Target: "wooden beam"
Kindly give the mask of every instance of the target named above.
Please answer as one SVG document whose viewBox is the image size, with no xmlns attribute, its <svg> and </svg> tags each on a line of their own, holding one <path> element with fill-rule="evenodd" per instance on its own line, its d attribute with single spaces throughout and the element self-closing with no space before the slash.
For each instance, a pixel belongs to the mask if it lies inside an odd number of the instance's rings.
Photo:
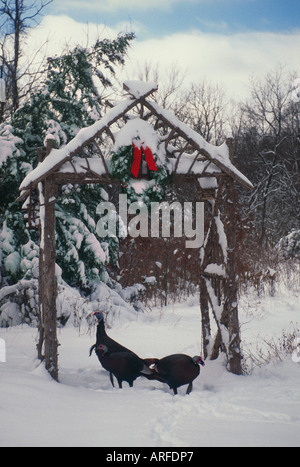
<svg viewBox="0 0 300 467">
<path fill-rule="evenodd" d="M 43 356 L 45 363 L 45 367 L 54 380 L 58 381 L 58 351 L 57 328 L 57 313 L 56 309 L 57 287 L 57 283 L 55 274 L 56 258 L 55 233 L 55 203 L 49 201 L 58 194 L 56 184 L 53 178 L 49 177 L 39 186 L 41 191 L 40 196 L 43 201 L 41 208 L 40 254 L 39 265 L 39 300 L 40 316 L 41 322 L 39 326 L 40 334 L 40 338 L 38 346 L 40 355 L 42 355 L 42 346 L 44 346 L 44 351 Z"/>
<path fill-rule="evenodd" d="M 100 147 L 96 140 L 96 138 L 93 143 L 96 147 L 97 151 L 99 152 L 107 177 L 111 176 L 110 175 L 105 159 Z M 113 135 L 109 128 L 108 127 L 107 132 L 114 142 L 115 140 Z"/>
</svg>

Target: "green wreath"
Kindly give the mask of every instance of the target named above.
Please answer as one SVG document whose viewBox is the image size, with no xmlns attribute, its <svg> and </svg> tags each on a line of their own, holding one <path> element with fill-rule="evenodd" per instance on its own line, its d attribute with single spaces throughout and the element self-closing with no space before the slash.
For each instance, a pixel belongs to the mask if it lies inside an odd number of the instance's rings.
<svg viewBox="0 0 300 467">
<path fill-rule="evenodd" d="M 111 164 L 111 171 L 112 177 L 120 180 L 122 184 L 122 189 L 123 193 L 127 194 L 129 204 L 139 201 L 144 202 L 148 207 L 151 202 L 160 202 L 163 200 L 165 191 L 163 186 L 169 181 L 169 174 L 167 169 L 162 163 L 157 155 L 158 154 L 153 154 L 156 163 L 157 171 L 150 170 L 149 173 L 148 179 L 134 179 L 131 173 L 131 170 L 134 159 L 134 150 L 132 144 L 130 145 L 121 147 L 112 155 Z"/>
</svg>

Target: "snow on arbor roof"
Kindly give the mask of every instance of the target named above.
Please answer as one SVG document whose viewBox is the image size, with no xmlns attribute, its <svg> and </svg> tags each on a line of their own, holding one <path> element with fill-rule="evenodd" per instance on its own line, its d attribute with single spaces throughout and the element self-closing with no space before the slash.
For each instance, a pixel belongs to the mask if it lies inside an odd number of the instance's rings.
<svg viewBox="0 0 300 467">
<path fill-rule="evenodd" d="M 171 128 L 175 128 L 179 134 L 187 140 L 191 145 L 193 147 L 208 160 L 213 163 L 225 173 L 233 178 L 245 187 L 252 190 L 253 186 L 252 183 L 231 163 L 230 159 L 229 148 L 227 142 L 224 143 L 220 146 L 215 146 L 209 143 L 198 133 L 177 118 L 174 113 L 161 107 L 155 102 L 148 103 L 148 100 L 145 104 L 148 108 L 148 109 L 153 111 L 163 119 Z M 203 174 L 203 171 L 195 172 L 195 167 L 193 173 Z"/>
<path fill-rule="evenodd" d="M 130 96 L 109 110 L 103 118 L 88 127 L 81 129 L 75 137 L 66 145 L 57 150 L 53 148 L 47 158 L 25 177 L 20 186 L 21 195 L 19 199 L 24 199 L 31 188 L 52 174 L 60 172 L 64 173 L 70 169 L 87 173 L 91 173 L 90 166 L 92 161 L 93 168 L 92 172 L 98 176 L 109 175 L 107 166 L 102 156 L 98 158 L 81 158 L 79 165 L 75 158 L 89 145 L 102 135 L 105 131 L 113 137 L 110 128 L 113 124 L 127 116 L 132 109 L 140 104 L 146 107 L 156 117 L 169 127 L 173 133 L 184 139 L 195 152 L 193 156 L 182 151 L 179 156 L 170 158 L 170 164 L 175 172 L 181 174 L 210 175 L 214 172 L 226 173 L 246 188 L 252 189 L 254 185 L 230 162 L 228 142 L 220 146 L 215 146 L 209 143 L 199 134 L 177 118 L 172 111 L 164 109 L 155 102 L 147 99 L 153 92 L 157 91 L 158 87 L 156 83 L 148 83 L 137 81 L 125 81 L 124 88 Z M 142 127 L 139 118 L 135 121 Z M 133 119 L 131 125 L 135 124 Z"/>
<path fill-rule="evenodd" d="M 47 158 L 25 177 L 20 186 L 21 191 L 27 188 L 33 183 L 37 183 L 42 180 L 51 172 L 55 170 L 60 169 L 63 164 L 70 161 L 70 159 L 74 156 L 108 126 L 117 120 L 135 105 L 131 99 L 127 99 L 111 109 L 102 119 L 88 127 L 81 129 L 75 137 L 65 146 L 59 149 L 53 149 Z"/>
<path fill-rule="evenodd" d="M 154 82 L 131 81 L 125 81 L 123 84 L 125 90 L 131 95 L 137 99 L 144 97 L 153 93 L 153 92 L 158 90 L 158 85 Z"/>
<path fill-rule="evenodd" d="M 139 118 L 134 118 L 136 119 L 129 120 L 119 132 L 117 133 L 113 150 L 113 152 L 117 152 L 120 147 L 131 145 L 133 140 L 137 146 L 140 146 L 146 141 L 152 152 L 156 152 L 159 142 L 159 135 L 149 123 Z"/>
</svg>

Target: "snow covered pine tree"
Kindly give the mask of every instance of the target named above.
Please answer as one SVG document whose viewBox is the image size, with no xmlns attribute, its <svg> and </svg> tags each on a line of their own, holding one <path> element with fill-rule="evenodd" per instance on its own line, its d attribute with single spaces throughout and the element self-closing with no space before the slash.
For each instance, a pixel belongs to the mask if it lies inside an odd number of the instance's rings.
<svg viewBox="0 0 300 467">
<path fill-rule="evenodd" d="M 10 125 L 3 123 L 0 128 L 0 181 L 2 231 L 1 239 L 7 247 L 1 259 L 1 286 L 8 286 L 24 279 L 37 278 L 38 262 L 38 234 L 36 230 L 30 230 L 28 223 L 24 222 L 20 204 L 16 202 L 18 195 L 18 187 L 23 179 L 42 159 L 42 150 L 37 156 L 37 148 L 41 148 L 50 138 L 59 147 L 69 142 L 81 128 L 92 124 L 102 116 L 102 108 L 104 101 L 101 97 L 106 88 L 111 87 L 116 65 L 124 63 L 126 51 L 135 35 L 126 33 L 113 40 L 99 40 L 89 49 L 78 47 L 58 57 L 48 59 L 46 74 L 39 90 L 23 103 L 13 117 Z M 114 238 L 104 242 L 98 238 L 95 230 L 96 208 L 101 200 L 108 197 L 102 188 L 94 187 L 92 191 L 89 186 L 75 187 L 70 191 L 67 183 L 62 189 L 62 197 L 55 205 L 56 224 L 57 264 L 65 267 L 57 269 L 69 284 L 84 288 L 88 287 L 90 281 L 97 282 L 106 279 L 105 266 L 108 260 L 115 262 L 119 245 Z M 39 219 L 34 219 L 34 227 L 38 229 Z M 17 308 L 15 315 L 19 315 L 21 308 Z"/>
</svg>

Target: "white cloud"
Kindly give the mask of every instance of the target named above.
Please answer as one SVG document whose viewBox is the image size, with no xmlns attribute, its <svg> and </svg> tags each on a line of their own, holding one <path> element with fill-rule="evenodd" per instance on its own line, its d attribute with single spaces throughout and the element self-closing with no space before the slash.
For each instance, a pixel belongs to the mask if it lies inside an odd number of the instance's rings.
<svg viewBox="0 0 300 467">
<path fill-rule="evenodd" d="M 300 31 L 296 31 L 289 34 L 282 34 L 255 32 L 249 32 L 234 34 L 209 34 L 196 31 L 185 32 L 166 36 L 162 38 L 140 41 L 136 40 L 132 43 L 123 76 L 133 78 L 138 69 L 138 64 L 148 63 L 161 64 L 163 69 L 175 64 L 187 72 L 186 80 L 196 82 L 205 78 L 219 84 L 223 85 L 230 95 L 239 99 L 246 95 L 250 75 L 255 74 L 259 76 L 263 76 L 279 64 L 286 65 L 288 69 L 298 71 L 300 76 L 300 60 L 299 56 L 300 46 Z M 99 25 L 79 23 L 66 16 L 46 16 L 40 26 L 32 31 L 30 42 L 32 44 L 40 43 L 50 35 L 51 39 L 48 48 L 48 55 L 58 54 L 67 43 L 70 47 L 80 44 L 87 45 L 88 38 L 91 44 L 97 36 L 113 38 L 127 26 L 118 24 L 112 28 Z M 137 30 L 141 25 L 132 24 L 127 30 Z"/>
<path fill-rule="evenodd" d="M 59 16 L 53 16 L 49 15 L 44 17 L 40 25 L 32 30 L 30 35 L 27 41 L 29 48 L 34 50 L 38 46 L 44 42 L 48 41 L 47 49 L 49 55 L 57 54 L 67 47 L 73 48 L 77 45 L 87 46 L 89 44 L 93 43 L 99 37 L 115 38 L 119 32 L 118 25 L 114 28 L 108 27 L 104 25 L 98 25 L 94 23 L 81 23 L 76 21 L 68 16 L 63 15 Z"/>
<path fill-rule="evenodd" d="M 181 0 L 91 0 L 87 1 L 81 0 L 62 0 L 57 6 L 58 10 L 66 12 L 72 9 L 85 11 L 86 10 L 95 12 L 99 11 L 104 12 L 114 12 L 122 10 L 146 10 L 151 9 L 168 10 L 172 5 L 183 1 Z M 200 0 L 185 0 L 185 2 L 197 2 Z"/>
<path fill-rule="evenodd" d="M 137 42 L 131 51 L 129 64 L 133 67 L 135 62 L 149 62 L 160 63 L 167 68 L 175 63 L 184 70 L 187 70 L 187 81 L 196 82 L 206 78 L 224 86 L 230 95 L 237 98 L 245 96 L 248 92 L 247 87 L 251 75 L 263 76 L 280 64 L 286 66 L 290 71 L 300 69 L 300 60 L 299 56 L 300 46 L 300 31 L 289 34 L 280 34 L 248 32 L 230 35 L 212 34 L 205 34 L 197 31 L 171 35 L 160 39 Z"/>
</svg>

